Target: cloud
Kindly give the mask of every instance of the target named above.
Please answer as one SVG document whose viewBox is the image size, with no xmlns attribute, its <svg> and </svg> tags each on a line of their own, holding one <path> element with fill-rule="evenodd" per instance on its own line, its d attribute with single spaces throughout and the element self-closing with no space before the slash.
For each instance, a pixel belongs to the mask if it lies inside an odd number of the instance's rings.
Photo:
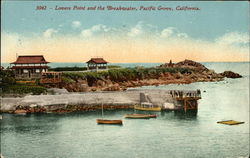
<svg viewBox="0 0 250 158">
<path fill-rule="evenodd" d="M 95 25 L 88 29 L 82 30 L 81 33 L 82 37 L 91 37 L 95 35 L 97 36 L 101 34 L 106 33 L 112 30 L 113 29 L 105 25 L 101 24 L 96 24 L 98 25 Z"/>
<path fill-rule="evenodd" d="M 179 33 L 178 32 L 177 37 L 182 38 L 188 38 L 188 34 L 184 33 Z"/>
<path fill-rule="evenodd" d="M 138 36 L 144 33 L 143 26 L 143 22 L 138 22 L 136 26 L 132 28 L 131 29 L 128 33 L 128 36 L 133 37 Z"/>
<path fill-rule="evenodd" d="M 156 26 L 146 23 L 142 21 L 139 21 L 135 26 L 131 28 L 127 34 L 130 37 L 136 37 L 151 35 L 156 35 L 158 33 L 157 28 Z"/>
<path fill-rule="evenodd" d="M 161 37 L 166 38 L 167 38 L 173 35 L 174 31 L 175 28 L 171 27 L 169 27 L 167 28 L 162 30 L 161 35 Z"/>
<path fill-rule="evenodd" d="M 48 29 L 44 32 L 43 33 L 43 37 L 47 38 L 51 38 L 53 34 L 57 33 L 59 31 L 52 28 L 50 28 Z"/>
<path fill-rule="evenodd" d="M 110 62 L 168 62 L 171 58 L 174 62 L 186 59 L 190 59 L 200 61 L 244 61 L 249 60 L 249 39 L 245 33 L 236 32 L 226 33 L 221 36 L 211 40 L 201 39 L 194 38 L 186 33 L 181 31 L 174 27 L 169 26 L 159 30 L 156 26 L 142 22 L 139 22 L 130 28 L 118 27 L 112 27 L 102 24 L 98 24 L 82 30 L 80 35 L 64 34 L 57 34 L 53 38 L 53 35 L 59 31 L 51 28 L 39 34 L 29 34 L 6 33 L 1 34 L 1 52 L 2 60 L 6 62 L 14 61 L 16 53 L 20 54 L 43 54 L 50 62 L 80 62 L 88 60 L 92 56 L 102 56 Z"/>
<path fill-rule="evenodd" d="M 186 33 L 179 31 L 177 28 L 173 27 L 168 27 L 164 29 L 160 32 L 157 26 L 141 21 L 140 21 L 130 28 L 114 27 L 110 27 L 106 25 L 102 24 L 98 24 L 86 29 L 82 30 L 81 32 L 81 36 L 87 38 L 91 38 L 100 37 L 104 34 L 108 35 L 105 37 L 117 37 L 132 38 L 142 39 L 149 38 L 160 38 L 158 37 L 165 38 L 170 38 L 175 39 L 179 38 L 184 39 L 190 37 Z"/>
<path fill-rule="evenodd" d="M 80 28 L 81 24 L 81 22 L 79 21 L 73 21 L 71 25 L 73 29 L 74 28 L 75 29 Z"/>
<path fill-rule="evenodd" d="M 144 21 L 139 21 L 138 23 L 127 32 L 127 36 L 130 37 L 134 37 L 149 38 L 147 37 L 154 38 L 160 38 L 158 37 L 165 38 L 169 38 L 173 39 L 180 38 L 187 38 L 189 37 L 188 34 L 185 33 L 178 30 L 177 28 L 173 27 L 168 27 L 162 30 L 159 30 L 157 26 L 143 22 Z"/>
<path fill-rule="evenodd" d="M 181 39 L 185 38 L 188 38 L 188 34 L 181 32 L 176 28 L 174 27 L 166 27 L 168 28 L 163 29 L 160 34 L 160 37 L 165 38 L 183 38 Z"/>
<path fill-rule="evenodd" d="M 83 30 L 81 33 L 82 36 L 85 37 L 91 37 L 93 34 L 91 30 L 92 29 L 85 29 L 87 30 Z"/>
<path fill-rule="evenodd" d="M 216 39 L 215 40 L 216 43 L 220 45 L 228 46 L 237 45 L 242 46 L 246 45 L 245 46 L 249 44 L 249 37 L 248 33 L 232 32 L 228 33 L 227 33 L 220 37 Z"/>
</svg>

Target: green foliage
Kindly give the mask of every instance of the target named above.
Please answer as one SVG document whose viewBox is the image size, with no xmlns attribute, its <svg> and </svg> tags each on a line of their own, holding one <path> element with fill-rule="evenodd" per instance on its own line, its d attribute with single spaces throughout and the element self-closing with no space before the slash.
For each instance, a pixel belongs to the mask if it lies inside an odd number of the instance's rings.
<svg viewBox="0 0 250 158">
<path fill-rule="evenodd" d="M 86 71 L 87 69 L 87 67 L 78 67 L 74 66 L 76 67 L 63 67 L 49 68 L 49 71 L 54 71 L 58 72 L 63 71 Z M 121 68 L 121 66 L 113 65 L 108 65 L 107 68 L 110 69 L 116 69 Z"/>
<path fill-rule="evenodd" d="M 12 84 L 15 84 L 15 80 L 16 81 L 14 76 L 15 76 L 13 71 L 11 70 L 0 70 L 0 78 L 1 80 L 0 85 L 1 87 L 4 86 Z"/>
<path fill-rule="evenodd" d="M 114 69 L 121 68 L 121 66 L 115 65 L 108 65 L 107 68 L 110 69 Z"/>
<path fill-rule="evenodd" d="M 66 78 L 68 77 L 63 76 L 61 79 L 63 83 L 70 83 L 75 82 L 70 78 Z"/>
<path fill-rule="evenodd" d="M 190 73 L 193 71 L 192 70 L 185 68 L 121 68 L 119 69 L 111 69 L 107 71 L 87 72 L 67 72 L 63 73 L 63 77 L 70 79 L 76 82 L 77 82 L 78 79 L 87 80 L 87 81 L 90 87 L 91 86 L 98 80 L 104 80 L 108 78 L 112 81 L 116 82 L 120 82 L 139 79 L 140 80 L 148 78 L 157 78 L 159 77 L 161 73 L 177 73 L 179 72 L 183 74 L 184 73 Z"/>
<path fill-rule="evenodd" d="M 46 88 L 39 86 L 23 85 L 10 85 L 2 87 L 2 92 L 5 93 L 21 94 L 31 93 L 35 95 L 38 95 L 46 92 L 47 90 Z"/>
<path fill-rule="evenodd" d="M 45 93 L 46 92 L 46 88 L 39 86 L 36 85 L 36 83 L 27 83 L 29 84 L 24 83 L 20 83 L 16 84 L 15 76 L 13 71 L 11 70 L 1 70 L 0 73 L 1 81 L 0 86 L 1 84 L 1 93 L 5 93 L 22 94 L 30 93 L 38 95 L 37 94 Z"/>
<path fill-rule="evenodd" d="M 113 81 L 121 81 L 119 82 L 123 81 L 132 80 L 136 79 L 136 71 L 133 71 L 136 69 L 130 68 L 125 68 L 121 69 L 113 69 L 108 71 L 110 79 Z"/>
<path fill-rule="evenodd" d="M 56 72 L 65 71 L 86 71 L 87 69 L 87 67 L 57 67 L 55 68 L 50 68 L 49 71 L 58 71 Z"/>
</svg>

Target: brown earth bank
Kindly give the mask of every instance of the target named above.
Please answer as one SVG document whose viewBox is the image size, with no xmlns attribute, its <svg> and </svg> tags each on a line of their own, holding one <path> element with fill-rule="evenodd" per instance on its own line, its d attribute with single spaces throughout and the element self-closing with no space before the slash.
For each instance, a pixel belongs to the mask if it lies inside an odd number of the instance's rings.
<svg viewBox="0 0 250 158">
<path fill-rule="evenodd" d="M 211 82 L 222 81 L 225 77 L 232 78 L 238 78 L 243 77 L 238 74 L 231 71 L 226 71 L 222 73 L 217 73 L 213 70 L 208 69 L 203 65 L 197 62 L 190 60 L 185 60 L 175 64 L 170 61 L 170 63 L 165 63 L 154 69 L 169 68 L 185 68 L 192 71 L 183 73 L 179 72 L 175 73 L 166 72 L 145 78 L 132 80 L 114 81 L 109 77 L 95 80 L 90 82 L 86 79 L 80 79 L 82 78 L 77 79 L 73 82 L 69 83 L 62 82 L 58 87 L 67 89 L 70 92 L 77 92 L 100 91 L 118 91 L 125 90 L 128 88 L 132 87 L 149 86 L 154 85 L 154 86 L 170 84 L 189 84 L 195 82 Z M 47 86 L 50 87 L 52 86 Z"/>
</svg>

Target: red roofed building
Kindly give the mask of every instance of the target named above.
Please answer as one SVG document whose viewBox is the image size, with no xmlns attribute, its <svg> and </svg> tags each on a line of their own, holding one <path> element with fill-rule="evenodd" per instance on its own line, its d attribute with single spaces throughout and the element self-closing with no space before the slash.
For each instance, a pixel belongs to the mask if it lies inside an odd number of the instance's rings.
<svg viewBox="0 0 250 158">
<path fill-rule="evenodd" d="M 42 71 L 43 72 L 47 72 L 49 67 L 46 64 L 50 62 L 47 62 L 43 56 L 44 55 L 27 55 L 23 56 L 18 56 L 17 60 L 15 62 L 9 63 L 15 65 L 11 67 L 15 72 L 15 74 L 16 78 L 20 79 L 35 78 L 41 78 Z"/>
<path fill-rule="evenodd" d="M 87 64 L 88 69 L 91 70 L 106 69 L 107 69 L 107 63 L 109 63 L 102 58 L 91 58 L 90 60 L 86 62 Z"/>
</svg>

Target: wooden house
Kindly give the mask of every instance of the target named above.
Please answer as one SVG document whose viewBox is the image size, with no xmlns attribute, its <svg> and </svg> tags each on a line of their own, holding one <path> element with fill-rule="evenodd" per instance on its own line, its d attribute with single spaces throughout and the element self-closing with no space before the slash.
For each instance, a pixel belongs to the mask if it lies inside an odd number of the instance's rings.
<svg viewBox="0 0 250 158">
<path fill-rule="evenodd" d="M 15 77 L 18 79 L 34 79 L 41 78 L 42 76 L 42 72 L 47 72 L 49 68 L 47 64 L 50 63 L 44 59 L 43 55 L 26 55 L 24 56 L 18 56 L 17 60 L 9 64 L 14 65 L 10 68 L 13 69 L 15 73 Z"/>
</svg>

